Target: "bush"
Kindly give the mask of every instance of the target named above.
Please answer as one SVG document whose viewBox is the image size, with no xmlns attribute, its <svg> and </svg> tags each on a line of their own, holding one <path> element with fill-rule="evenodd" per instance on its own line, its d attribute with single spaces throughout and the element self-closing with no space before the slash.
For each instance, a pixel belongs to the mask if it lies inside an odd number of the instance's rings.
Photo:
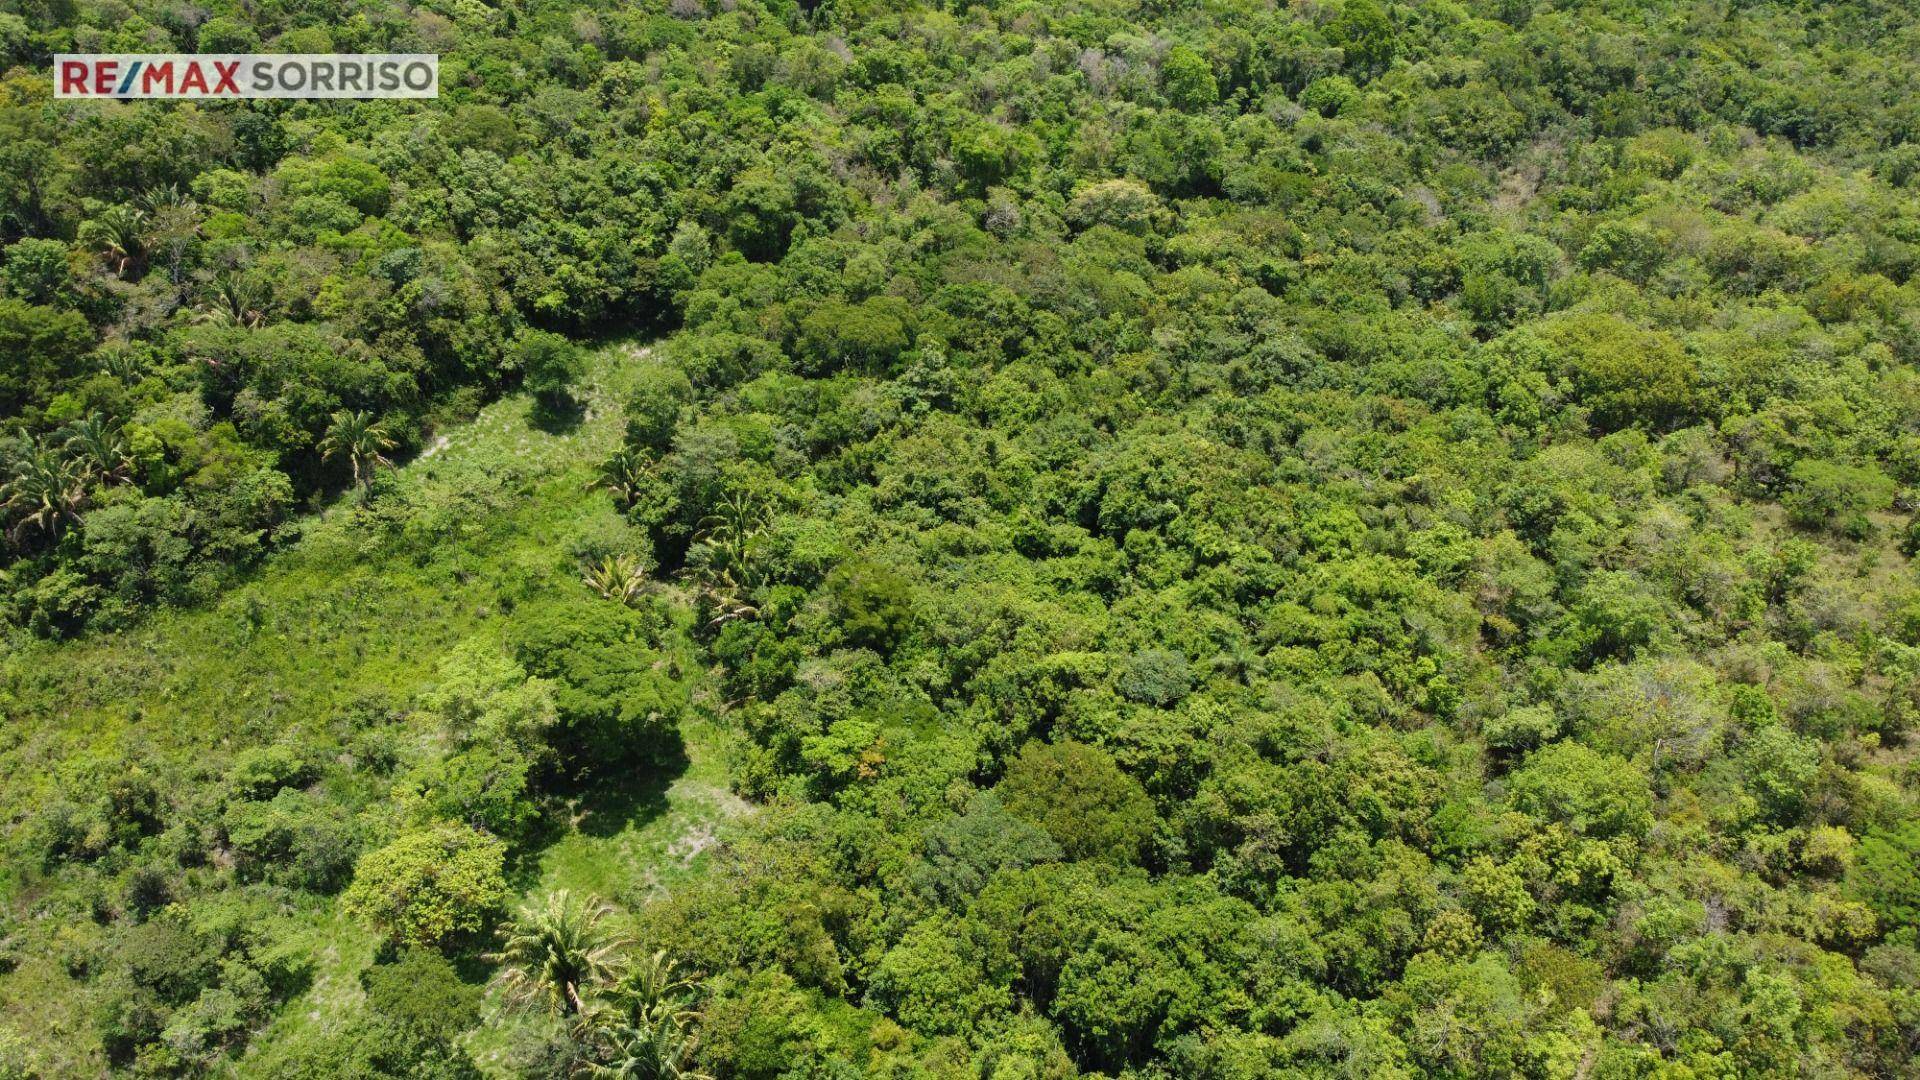
<svg viewBox="0 0 1920 1080">
<path fill-rule="evenodd" d="M 859 372 L 887 372 L 911 343 L 908 321 L 910 317 L 906 304 L 897 297 L 874 297 L 855 305 L 834 300 L 822 305 L 801 321 L 796 347 L 804 368 L 810 373 L 823 375 L 843 370 Z"/>
<path fill-rule="evenodd" d="M 1204 56 L 1188 46 L 1174 46 L 1163 61 L 1161 73 L 1165 90 L 1170 101 L 1177 107 L 1189 110 L 1201 110 L 1216 104 L 1219 97 L 1218 87 L 1212 67 Z"/>
<path fill-rule="evenodd" d="M 6 248 L 4 266 L 0 268 L 0 276 L 12 294 L 33 303 L 47 303 L 67 292 L 72 276 L 67 245 L 57 240 L 25 238 Z"/>
<path fill-rule="evenodd" d="M 394 961 L 373 966 L 360 974 L 369 1012 L 405 1029 L 444 1039 L 453 1038 L 477 1020 L 482 996 L 481 988 L 462 980 L 452 964 L 438 952 L 424 949 L 407 949 Z"/>
<path fill-rule="evenodd" d="M 900 641 L 911 625 L 915 599 L 912 583 L 891 567 L 869 562 L 842 563 L 827 578 L 824 591 L 831 598 L 839 627 L 848 645 L 871 649 L 885 656 Z"/>
<path fill-rule="evenodd" d="M 37 406 L 53 396 L 53 388 L 59 381 L 73 374 L 83 353 L 92 343 L 93 335 L 85 318 L 74 312 L 33 305 L 16 299 L 0 299 L 0 415 L 17 416 L 30 405 Z"/>
<path fill-rule="evenodd" d="M 114 951 L 115 962 L 135 986 L 152 991 L 164 1004 L 179 1005 L 191 1000 L 216 982 L 225 946 L 219 939 L 192 926 L 184 915 L 176 913 L 149 921 L 129 930 Z"/>
<path fill-rule="evenodd" d="M 314 794 L 288 789 L 265 801 L 242 801 L 227 808 L 224 827 L 243 877 L 275 881 L 314 892 L 331 892 L 344 883 L 358 848 L 357 830 L 344 807 Z"/>
<path fill-rule="evenodd" d="M 342 909 L 395 944 L 445 948 L 473 939 L 492 925 L 509 895 L 503 875 L 505 847 L 499 840 L 464 825 L 443 823 L 407 832 L 389 844 L 362 857 L 355 866 L 352 883 L 342 897 Z"/>
<path fill-rule="evenodd" d="M 1913 928 L 1920 925 L 1920 825 L 1910 822 L 1894 830 L 1878 830 L 1869 834 L 1860 844 L 1856 861 L 1848 879 L 1849 891 L 1869 905 L 1881 918 L 1885 929 Z"/>
<path fill-rule="evenodd" d="M 1361 93 L 1353 81 L 1342 75 L 1330 75 L 1314 80 L 1300 93 L 1299 102 L 1302 106 L 1317 111 L 1327 117 L 1336 116 L 1360 99 Z"/>
<path fill-rule="evenodd" d="M 1700 418 L 1702 407 L 1698 364 L 1669 333 L 1640 327 L 1618 315 L 1581 313 L 1555 316 L 1507 338 L 1516 346 L 1540 348 L 1547 368 L 1567 381 L 1577 398 L 1589 406 L 1595 426 L 1604 432 L 1633 427 L 1656 431 L 1672 430 Z"/>
<path fill-rule="evenodd" d="M 552 407 L 565 402 L 574 387 L 585 374 L 587 365 L 586 352 L 559 334 L 541 331 L 526 331 L 516 339 L 510 353 L 510 362 L 521 372 L 523 388 L 534 395 L 542 404 Z"/>
<path fill-rule="evenodd" d="M 962 814 L 952 814 L 928 827 L 923 837 L 923 853 L 910 874 L 916 890 L 931 901 L 963 909 L 995 873 L 1059 859 L 1063 851 L 1041 828 L 1009 813 L 994 792 L 976 794 Z"/>
<path fill-rule="evenodd" d="M 1827 531 L 1856 539 L 1865 539 L 1875 532 L 1871 514 L 1889 509 L 1897 489 L 1895 482 L 1874 466 L 1852 466 L 1824 460 L 1803 459 L 1789 468 L 1789 488 L 1780 498 L 1790 520 L 1804 528 Z"/>
<path fill-rule="evenodd" d="M 1515 753 L 1531 750 L 1559 735 L 1559 722 L 1552 709 L 1544 704 L 1519 707 L 1498 715 L 1488 717 L 1482 724 L 1482 734 L 1489 747 L 1497 751 Z"/>
<path fill-rule="evenodd" d="M 1192 691 L 1193 676 L 1190 664 L 1185 656 L 1171 650 L 1150 648 L 1128 658 L 1119 675 L 1117 689 L 1121 695 L 1131 701 L 1162 707 L 1169 707 L 1184 699 Z"/>
<path fill-rule="evenodd" d="M 1135 180 L 1118 179 L 1086 184 L 1075 192 L 1067 210 L 1067 219 L 1082 228 L 1107 225 L 1128 233 L 1141 234 L 1149 231 L 1161 208 L 1161 201 L 1147 186 Z"/>
<path fill-rule="evenodd" d="M 244 799 L 269 799 L 282 788 L 304 786 L 317 778 L 317 771 L 295 748 L 282 744 L 273 744 L 243 751 L 236 755 L 228 771 L 229 787 L 237 797 Z"/>
<path fill-rule="evenodd" d="M 503 837 L 516 838 L 523 835 L 540 813 L 531 781 L 532 764 L 524 753 L 512 746 L 477 745 L 422 766 L 408 776 L 405 788 L 421 798 L 436 817 L 463 822 Z"/>
<path fill-rule="evenodd" d="M 679 719 L 685 707 L 686 685 L 672 676 L 662 656 L 651 648 L 650 622 L 639 613 L 619 605 L 584 598 L 576 603 L 556 603 L 526 613 L 518 626 L 516 654 L 532 674 L 549 681 L 560 724 L 555 739 L 563 767 L 577 776 L 617 768 L 673 748 L 677 743 Z"/>
</svg>

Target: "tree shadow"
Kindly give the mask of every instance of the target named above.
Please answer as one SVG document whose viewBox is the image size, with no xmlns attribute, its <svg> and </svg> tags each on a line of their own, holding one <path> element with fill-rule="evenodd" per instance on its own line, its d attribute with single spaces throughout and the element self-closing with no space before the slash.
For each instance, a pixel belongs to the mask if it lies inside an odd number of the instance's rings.
<svg viewBox="0 0 1920 1080">
<path fill-rule="evenodd" d="M 458 978 L 468 986 L 483 986 L 490 980 L 498 968 L 490 957 L 491 942 L 484 948 L 476 943 L 471 947 L 457 950 L 449 956 L 449 962 Z"/>
<path fill-rule="evenodd" d="M 668 809 L 667 791 L 689 767 L 690 762 L 682 747 L 677 745 L 669 752 L 629 770 L 624 777 L 607 777 L 590 784 L 578 796 L 575 828 L 584 835 L 600 838 L 612 836 L 631 824 L 646 824 Z"/>
<path fill-rule="evenodd" d="M 538 881 L 541 855 L 573 832 L 596 839 L 607 839 L 630 827 L 642 829 L 669 810 L 668 791 L 691 764 L 682 744 L 676 742 L 673 747 L 652 757 L 556 791 L 548 812 L 542 815 L 516 853 L 508 872 L 509 883 L 523 893 Z"/>
<path fill-rule="evenodd" d="M 571 395 L 562 395 L 554 397 L 536 397 L 531 408 L 530 421 L 537 430 L 552 436 L 564 436 L 574 433 L 584 422 L 587 402 Z"/>
</svg>

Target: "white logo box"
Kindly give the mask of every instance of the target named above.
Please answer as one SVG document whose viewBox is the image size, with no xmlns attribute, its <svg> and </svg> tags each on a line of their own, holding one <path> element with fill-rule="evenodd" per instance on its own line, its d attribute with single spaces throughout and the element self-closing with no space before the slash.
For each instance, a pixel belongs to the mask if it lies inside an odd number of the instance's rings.
<svg viewBox="0 0 1920 1080">
<path fill-rule="evenodd" d="M 248 99 L 422 99 L 438 97 L 438 54 L 55 54 L 53 68 L 55 98 L 235 100 Z"/>
</svg>

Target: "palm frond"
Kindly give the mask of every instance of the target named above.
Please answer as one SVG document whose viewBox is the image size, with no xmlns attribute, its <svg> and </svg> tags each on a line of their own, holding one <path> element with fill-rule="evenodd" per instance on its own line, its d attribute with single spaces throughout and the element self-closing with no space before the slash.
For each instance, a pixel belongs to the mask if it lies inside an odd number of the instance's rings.
<svg viewBox="0 0 1920 1080">
<path fill-rule="evenodd" d="M 67 526 L 77 521 L 86 501 L 87 477 L 85 468 L 77 460 L 28 440 L 16 453 L 10 474 L 0 486 L 0 507 L 15 519 L 8 535 L 18 545 L 32 532 L 54 539 Z"/>
<path fill-rule="evenodd" d="M 500 979 L 510 998 L 522 1006 L 539 1007 L 559 1016 L 581 1016 L 589 1010 L 588 997 L 598 988 L 612 984 L 619 977 L 619 951 L 624 942 L 605 926 L 612 908 L 596 898 L 575 899 L 569 890 L 562 889 L 548 895 L 544 903 L 523 908 L 509 925 L 502 949 L 491 957 L 504 965 Z"/>
<path fill-rule="evenodd" d="M 637 557 L 629 553 L 603 557 L 587 564 L 583 572 L 583 582 L 604 598 L 630 606 L 643 594 L 648 583 L 646 571 Z"/>
<path fill-rule="evenodd" d="M 130 482 L 135 464 L 123 430 L 98 414 L 93 414 L 73 424 L 63 445 L 67 453 L 90 476 L 109 486 Z"/>
<path fill-rule="evenodd" d="M 356 485 L 369 486 L 376 468 L 392 464 L 385 454 L 397 445 L 387 431 L 370 413 L 354 410 L 340 410 L 331 415 L 331 425 L 319 445 L 323 461 L 330 461 L 341 456 L 348 458 Z"/>
</svg>

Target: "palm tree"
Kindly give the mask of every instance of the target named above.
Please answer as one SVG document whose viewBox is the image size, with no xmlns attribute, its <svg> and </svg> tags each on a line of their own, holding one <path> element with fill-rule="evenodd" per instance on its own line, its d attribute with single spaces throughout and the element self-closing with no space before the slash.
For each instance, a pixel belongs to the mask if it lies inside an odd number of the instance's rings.
<svg viewBox="0 0 1920 1080">
<path fill-rule="evenodd" d="M 670 1020 L 676 1023 L 685 1023 L 693 1015 L 684 1002 L 697 986 L 697 980 L 681 972 L 677 963 L 662 949 L 654 952 L 644 961 L 632 966 L 621 979 L 615 990 L 615 996 L 634 1017 L 650 1022 Z"/>
<path fill-rule="evenodd" d="M 549 894 L 543 906 L 523 908 L 510 926 L 503 948 L 492 958 L 506 965 L 500 977 L 510 996 L 522 1005 L 540 1005 L 557 1015 L 580 1017 L 588 1011 L 587 996 L 595 987 L 611 984 L 617 976 L 617 953 L 624 943 L 603 925 L 612 908 L 593 897 L 577 903 L 568 889 Z"/>
<path fill-rule="evenodd" d="M 392 464 L 384 454 L 396 445 L 385 429 L 370 413 L 354 410 L 341 410 L 332 414 L 330 428 L 319 444 L 324 462 L 342 455 L 348 456 L 352 469 L 354 482 L 364 488 L 370 486 L 374 472 L 378 467 Z"/>
<path fill-rule="evenodd" d="M 677 1023 L 664 1022 L 659 1024 L 622 1023 L 596 1028 L 594 1034 L 598 1045 L 596 1054 L 601 1060 L 583 1062 L 578 1070 L 582 1075 L 602 1080 L 711 1080 L 710 1075 L 695 1069 L 693 1059 L 698 1040 Z"/>
<path fill-rule="evenodd" d="M 81 224 L 78 238 L 84 244 L 99 250 L 117 275 L 125 277 L 130 270 L 137 269 L 145 255 L 144 229 L 147 222 L 147 213 L 127 205 L 116 205 L 105 208 L 97 217 Z"/>
<path fill-rule="evenodd" d="M 588 563 L 583 574 L 583 581 L 604 598 L 630 605 L 639 598 L 648 583 L 646 573 L 637 556 L 624 554 L 604 557 L 597 561 Z"/>
<path fill-rule="evenodd" d="M 592 486 L 608 490 L 619 500 L 623 509 L 630 509 L 645 491 L 654 475 L 654 464 L 647 453 L 631 446 L 618 451 L 600 467 L 599 474 Z"/>
<path fill-rule="evenodd" d="M 696 539 L 713 552 L 712 562 L 729 569 L 746 564 L 748 546 L 765 524 L 768 514 L 767 507 L 744 492 L 734 492 L 722 498 L 718 512 L 709 515 L 701 521 Z"/>
<path fill-rule="evenodd" d="M 137 202 L 143 210 L 154 212 L 170 209 L 190 208 L 197 205 L 191 194 L 182 189 L 176 182 L 151 188 L 138 197 Z"/>
<path fill-rule="evenodd" d="M 131 479 L 134 462 L 123 430 L 110 424 L 104 416 L 92 414 L 75 424 L 63 445 L 71 458 L 78 462 L 87 473 L 110 487 L 127 482 Z"/>
<path fill-rule="evenodd" d="M 9 534 L 16 544 L 22 543 L 29 529 L 37 530 L 49 536 L 57 536 L 62 527 L 76 520 L 85 502 L 87 478 L 82 464 L 29 440 L 24 440 L 10 475 L 0 487 L 0 507 L 19 517 Z"/>
<path fill-rule="evenodd" d="M 686 571 L 696 579 L 700 594 L 713 612 L 706 625 L 717 628 L 733 620 L 756 618 L 759 613 L 758 607 L 750 601 L 752 586 L 741 581 L 732 568 L 697 563 L 691 559 Z"/>
<path fill-rule="evenodd" d="M 212 283 L 210 294 L 200 307 L 200 320 L 214 325 L 248 328 L 256 328 L 264 324 L 266 301 L 264 290 L 242 279 L 229 274 L 221 276 Z"/>
<path fill-rule="evenodd" d="M 111 348 L 102 351 L 99 363 L 102 370 L 122 382 L 130 385 L 139 381 L 146 373 L 145 363 L 141 354 L 130 348 Z"/>
<path fill-rule="evenodd" d="M 703 519 L 685 569 L 698 580 L 701 590 L 716 612 L 709 625 L 717 626 L 728 621 L 756 616 L 759 610 L 746 599 L 762 582 L 761 567 L 750 558 L 750 548 L 767 520 L 768 508 L 741 491 L 723 498 L 718 512 Z"/>
<path fill-rule="evenodd" d="M 613 1008 L 587 1018 L 587 1035 L 594 1044 L 596 1061 L 582 1065 L 583 1075 L 611 1080 L 707 1080 L 707 1075 L 692 1068 L 698 1038 L 688 1031 L 695 1015 L 686 1002 L 696 987 L 695 979 L 685 976 L 662 949 L 628 970 L 611 993 Z"/>
</svg>

